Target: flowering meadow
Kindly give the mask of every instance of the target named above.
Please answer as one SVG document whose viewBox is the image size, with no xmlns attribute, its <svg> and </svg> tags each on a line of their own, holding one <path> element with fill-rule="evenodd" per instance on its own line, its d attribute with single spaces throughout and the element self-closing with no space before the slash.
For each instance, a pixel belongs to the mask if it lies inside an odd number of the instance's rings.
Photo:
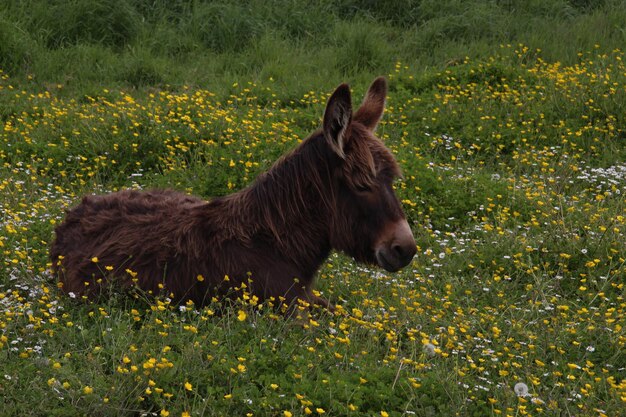
<svg viewBox="0 0 626 417">
<path fill-rule="evenodd" d="M 583 50 L 572 66 L 541 59 L 542 51 L 519 45 L 505 45 L 486 59 L 460 59 L 441 71 L 422 71 L 398 62 L 387 75 L 390 86 L 386 115 L 377 133 L 397 157 L 405 175 L 395 185 L 417 240 L 418 254 L 411 265 L 395 275 L 333 253 L 319 274 L 317 289 L 337 304 L 337 312 L 302 308 L 303 320 L 288 319 L 243 293 L 238 301 L 227 304 L 218 300 L 203 309 L 114 292 L 90 303 L 60 293 L 47 254 L 55 226 L 82 195 L 131 188 L 173 187 L 208 199 L 241 189 L 319 126 L 326 99 L 337 81 L 295 98 L 282 96 L 279 83 L 270 78 L 257 82 L 241 80 L 220 93 L 190 87 L 139 91 L 104 89 L 95 95 L 64 95 L 62 83 L 37 92 L 21 90 L 5 72 L 0 77 L 0 415 L 95 416 L 615 416 L 626 415 L 626 70 L 624 51 Z M 366 83 L 353 86 L 356 101 L 365 92 Z"/>
</svg>

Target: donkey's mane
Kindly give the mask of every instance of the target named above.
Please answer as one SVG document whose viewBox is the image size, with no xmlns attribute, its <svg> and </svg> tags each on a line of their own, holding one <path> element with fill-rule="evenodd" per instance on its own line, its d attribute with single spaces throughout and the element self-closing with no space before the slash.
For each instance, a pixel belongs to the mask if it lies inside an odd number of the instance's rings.
<svg viewBox="0 0 626 417">
<path fill-rule="evenodd" d="M 320 243 L 327 253 L 329 224 L 324 224 L 332 215 L 335 208 L 332 175 L 333 170 L 332 161 L 337 158 L 327 144 L 321 131 L 316 131 L 292 151 L 279 159 L 267 172 L 263 173 L 248 187 L 236 193 L 220 198 L 208 203 L 210 210 L 220 210 L 228 234 L 240 240 L 243 236 L 250 242 L 257 234 L 270 234 L 265 238 L 270 238 L 284 251 L 292 254 L 292 260 L 304 257 L 306 264 L 320 252 Z M 301 230 L 307 230 L 306 237 L 297 233 Z M 293 227 L 306 222 L 306 227 Z M 224 212 L 231 214 L 227 217 L 223 216 Z M 294 251 L 299 255 L 293 257 Z"/>
</svg>

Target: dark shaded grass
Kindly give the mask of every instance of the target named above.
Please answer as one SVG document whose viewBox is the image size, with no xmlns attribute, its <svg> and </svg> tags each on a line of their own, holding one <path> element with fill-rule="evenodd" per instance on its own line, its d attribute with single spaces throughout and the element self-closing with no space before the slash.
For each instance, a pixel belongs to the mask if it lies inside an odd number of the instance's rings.
<svg viewBox="0 0 626 417">
<path fill-rule="evenodd" d="M 243 79 L 267 83 L 270 78 L 282 85 L 287 96 L 300 96 L 326 80 L 362 79 L 389 72 L 397 60 L 418 67 L 442 68 L 465 57 L 485 56 L 504 43 L 524 43 L 549 61 L 576 62 L 578 51 L 592 49 L 596 44 L 608 51 L 624 45 L 626 37 L 622 22 L 626 21 L 626 7 L 623 0 L 593 2 L 582 0 L 519 1 L 397 0 L 390 2 L 339 0 L 331 2 L 307 2 L 300 0 L 207 2 L 124 0 L 21 1 L 9 0 L 0 5 L 0 66 L 30 90 L 60 83 L 71 91 L 96 90 L 104 85 L 134 88 L 201 85 L 222 93 L 234 80 Z"/>
</svg>

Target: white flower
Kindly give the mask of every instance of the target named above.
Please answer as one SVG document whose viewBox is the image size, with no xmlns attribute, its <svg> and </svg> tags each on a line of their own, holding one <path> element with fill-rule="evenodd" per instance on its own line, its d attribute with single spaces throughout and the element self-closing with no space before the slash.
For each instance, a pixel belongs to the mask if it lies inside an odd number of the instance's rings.
<svg viewBox="0 0 626 417">
<path fill-rule="evenodd" d="M 529 392 L 528 387 L 525 383 L 519 382 L 514 386 L 514 391 L 518 397 L 525 397 L 529 395 Z"/>
</svg>

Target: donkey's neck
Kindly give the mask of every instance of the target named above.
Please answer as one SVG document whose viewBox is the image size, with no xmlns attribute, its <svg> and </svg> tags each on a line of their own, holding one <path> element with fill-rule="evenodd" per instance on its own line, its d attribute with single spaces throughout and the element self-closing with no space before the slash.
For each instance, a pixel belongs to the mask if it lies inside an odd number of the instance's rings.
<svg viewBox="0 0 626 417">
<path fill-rule="evenodd" d="M 315 133 L 292 152 L 276 162 L 270 170 L 260 175 L 254 184 L 233 196 L 238 202 L 240 208 L 244 208 L 247 213 L 240 221 L 251 219 L 258 222 L 254 227 L 256 235 L 262 235 L 276 246 L 277 250 L 300 267 L 309 270 L 316 270 L 330 252 L 330 231 L 331 215 L 335 205 L 331 166 L 329 161 L 333 160 L 334 154 L 329 156 L 330 151 L 321 133 Z"/>
</svg>

